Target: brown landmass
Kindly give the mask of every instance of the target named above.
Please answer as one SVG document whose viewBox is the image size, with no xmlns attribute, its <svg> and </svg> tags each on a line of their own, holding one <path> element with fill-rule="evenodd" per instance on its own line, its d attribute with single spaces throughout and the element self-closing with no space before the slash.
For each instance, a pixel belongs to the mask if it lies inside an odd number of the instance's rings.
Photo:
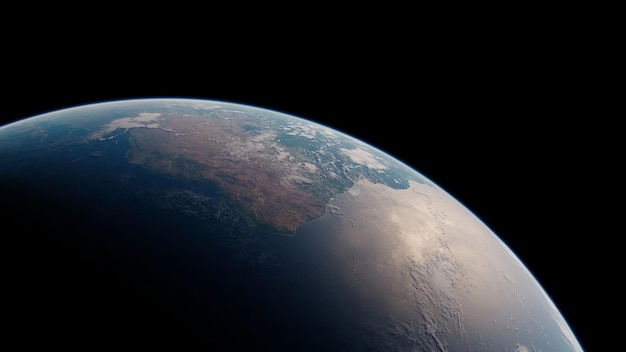
<svg viewBox="0 0 626 352">
<path fill-rule="evenodd" d="M 299 175 L 293 161 L 279 157 L 279 151 L 270 136 L 257 135 L 254 139 L 243 127 L 254 127 L 255 120 L 232 113 L 227 116 L 212 118 L 205 116 L 164 116 L 158 121 L 162 128 L 156 129 L 139 128 L 131 130 L 131 148 L 128 154 L 129 161 L 154 171 L 176 177 L 192 179 L 206 179 L 214 182 L 260 223 L 270 225 L 281 233 L 293 234 L 299 225 L 324 214 L 327 199 L 316 192 L 308 192 L 303 186 L 310 186 L 310 182 L 304 173 Z"/>
</svg>

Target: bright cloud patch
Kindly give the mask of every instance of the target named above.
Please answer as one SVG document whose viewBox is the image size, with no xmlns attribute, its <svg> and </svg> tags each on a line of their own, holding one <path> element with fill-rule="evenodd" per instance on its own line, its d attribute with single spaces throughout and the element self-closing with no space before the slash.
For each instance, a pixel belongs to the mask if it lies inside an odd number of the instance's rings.
<svg viewBox="0 0 626 352">
<path fill-rule="evenodd" d="M 117 119 L 112 121 L 97 132 L 92 134 L 89 139 L 105 140 L 115 138 L 115 136 L 113 136 L 106 138 L 104 136 L 118 129 L 126 131 L 133 128 L 160 128 L 159 123 L 154 123 L 161 114 L 162 113 L 152 113 L 142 112 L 136 116 Z"/>
<path fill-rule="evenodd" d="M 371 169 L 383 170 L 387 168 L 384 164 L 379 161 L 380 160 L 370 153 L 364 150 L 359 148 L 353 149 L 348 149 L 342 148 L 341 152 L 348 156 L 354 162 L 358 164 L 364 165 Z"/>
</svg>

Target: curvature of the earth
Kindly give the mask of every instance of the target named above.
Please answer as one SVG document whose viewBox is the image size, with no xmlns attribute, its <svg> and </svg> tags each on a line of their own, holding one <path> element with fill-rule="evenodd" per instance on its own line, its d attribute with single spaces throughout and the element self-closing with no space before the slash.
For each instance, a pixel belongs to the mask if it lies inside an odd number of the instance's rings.
<svg viewBox="0 0 626 352">
<path fill-rule="evenodd" d="M 576 338 L 548 296 L 524 266 L 485 225 L 447 193 L 415 171 L 390 156 L 362 142 L 321 125 L 273 111 L 224 102 L 177 99 L 150 99 L 102 103 L 49 113 L 0 128 L 0 185 L 6 210 L 1 219 L 8 228 L 17 228 L 13 254 L 22 264 L 11 279 L 16 322 L 12 331 L 25 345 L 171 347 L 280 350 L 465 351 L 582 351 Z"/>
</svg>

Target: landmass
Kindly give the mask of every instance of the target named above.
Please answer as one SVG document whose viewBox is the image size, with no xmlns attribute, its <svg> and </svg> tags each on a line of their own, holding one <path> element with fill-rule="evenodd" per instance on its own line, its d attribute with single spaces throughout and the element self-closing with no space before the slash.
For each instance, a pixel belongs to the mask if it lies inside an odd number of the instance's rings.
<svg viewBox="0 0 626 352">
<path fill-rule="evenodd" d="M 324 215 L 330 199 L 350 188 L 357 180 L 366 178 L 374 182 L 386 183 L 394 187 L 408 187 L 406 179 L 392 172 L 382 158 L 369 152 L 366 147 L 356 145 L 336 132 L 323 126 L 284 117 L 251 115 L 244 111 L 221 109 L 184 113 L 177 112 L 145 113 L 114 120 L 89 136 L 92 141 L 107 141 L 127 133 L 130 146 L 127 156 L 129 162 L 172 177 L 213 182 L 257 222 L 270 227 L 283 234 L 294 234 L 299 225 Z"/>
<path fill-rule="evenodd" d="M 316 182 L 318 169 L 314 164 L 304 161 L 276 142 L 276 132 L 270 129 L 263 129 L 258 122 L 241 113 L 225 112 L 213 117 L 189 115 L 185 116 L 162 115 L 158 123 L 160 128 L 137 128 L 132 130 L 130 139 L 131 147 L 127 156 L 130 162 L 170 176 L 191 179 L 205 179 L 215 183 L 259 222 L 271 226 L 281 233 L 292 234 L 300 224 L 323 215 L 328 199 L 339 190 L 333 188 L 332 183 Z"/>
</svg>

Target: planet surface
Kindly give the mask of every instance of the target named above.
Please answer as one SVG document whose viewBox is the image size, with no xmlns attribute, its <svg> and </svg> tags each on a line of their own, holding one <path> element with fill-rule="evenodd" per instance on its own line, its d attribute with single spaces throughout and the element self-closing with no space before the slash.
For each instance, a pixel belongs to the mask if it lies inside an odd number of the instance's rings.
<svg viewBox="0 0 626 352">
<path fill-rule="evenodd" d="M 384 152 L 350 136 L 311 121 L 272 110 L 229 102 L 179 98 L 121 100 L 74 107 L 24 119 L 0 128 L 0 182 L 5 248 L 10 265 L 3 289 L 9 298 L 5 316 L 11 321 L 8 333 L 24 347 L 54 346 L 82 350 L 92 347 L 305 351 L 583 351 L 575 335 L 546 292 L 513 252 L 474 214 L 428 178 Z"/>
</svg>

